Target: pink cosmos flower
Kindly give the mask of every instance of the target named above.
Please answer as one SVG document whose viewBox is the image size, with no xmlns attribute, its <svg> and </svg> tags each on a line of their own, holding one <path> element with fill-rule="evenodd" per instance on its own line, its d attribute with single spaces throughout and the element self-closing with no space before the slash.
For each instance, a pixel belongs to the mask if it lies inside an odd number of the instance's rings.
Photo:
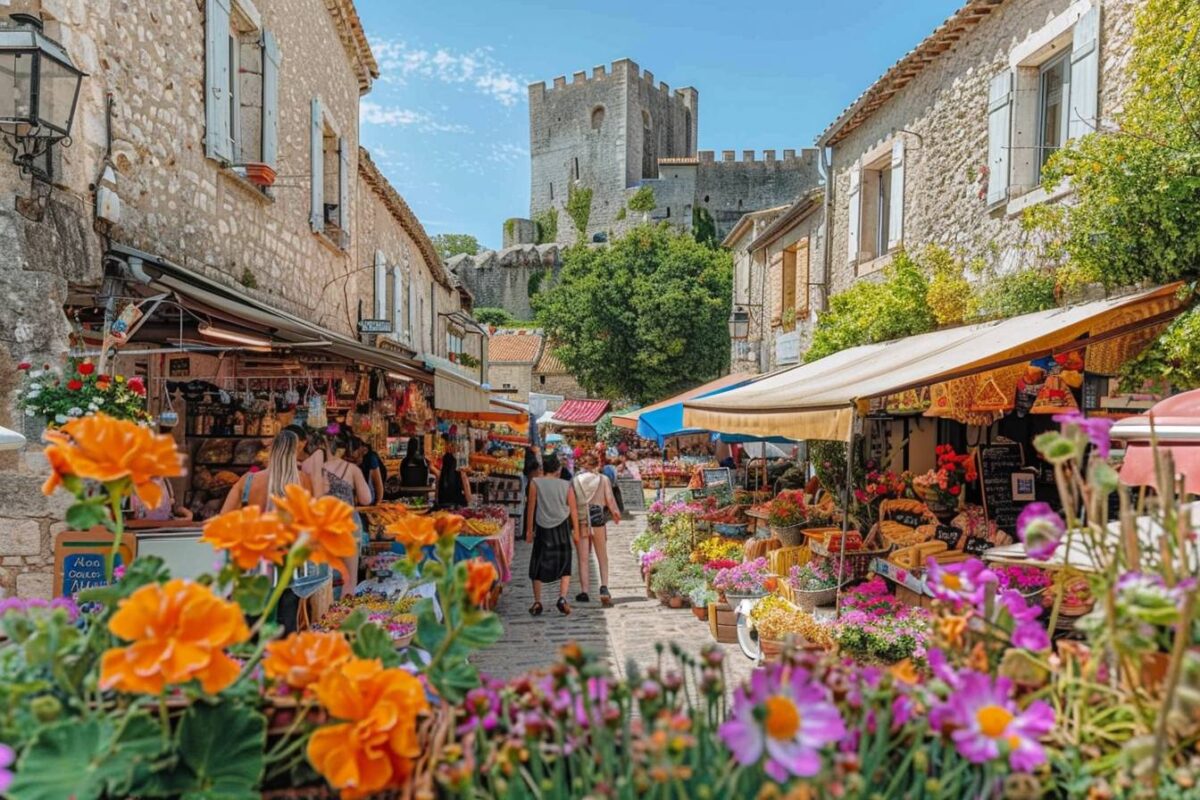
<svg viewBox="0 0 1200 800">
<path fill-rule="evenodd" d="M 768 776 L 782 784 L 791 776 L 811 777 L 819 773 L 822 765 L 820 749 L 846 736 L 846 727 L 826 688 L 816 683 L 808 671 L 800 668 L 793 669 L 789 680 L 785 681 L 782 667 L 775 667 L 754 672 L 748 686 L 741 687 L 735 696 L 732 717 L 720 726 L 720 735 L 738 762 L 744 766 L 755 764 L 766 756 L 765 770 Z"/>
<path fill-rule="evenodd" d="M 1102 458 L 1109 458 L 1111 447 L 1110 430 L 1115 421 L 1111 419 L 1086 417 L 1080 412 L 1076 410 L 1067 413 L 1055 415 L 1052 419 L 1066 427 L 1075 426 L 1084 433 L 1096 448 L 1098 455 Z"/>
<path fill-rule="evenodd" d="M 1014 621 L 1014 625 L 1010 638 L 1012 646 L 1033 651 L 1041 651 L 1050 648 L 1050 641 L 1045 629 L 1038 621 L 1041 611 L 1039 607 L 1029 605 L 1017 591 L 1009 589 L 1000 593 L 1000 601 Z"/>
<path fill-rule="evenodd" d="M 1036 560 L 1045 561 L 1053 555 L 1066 531 L 1066 525 L 1060 516 L 1045 502 L 1034 502 L 1027 505 L 1018 516 L 1017 525 L 1017 537 L 1025 544 L 1027 555 Z"/>
<path fill-rule="evenodd" d="M 997 576 L 978 559 L 973 558 L 959 563 L 942 566 L 931 556 L 927 562 L 927 586 L 936 598 L 958 606 L 965 604 L 979 606 L 982 602 L 986 586 L 997 582 Z"/>
<path fill-rule="evenodd" d="M 501 685 L 488 682 L 484 685 L 471 690 L 467 694 L 463 708 L 467 713 L 467 718 L 456 728 L 459 735 L 478 729 L 488 733 L 499 724 L 499 712 L 501 708 L 500 698 L 496 690 Z"/>
<path fill-rule="evenodd" d="M 7 745 L 0 743 L 0 794 L 6 793 L 14 778 L 14 773 L 8 769 L 15 762 L 15 753 L 13 749 Z"/>
<path fill-rule="evenodd" d="M 980 764 L 1007 756 L 1011 769 L 1028 772 L 1046 761 L 1046 754 L 1039 740 L 1053 729 L 1055 717 L 1053 709 L 1045 702 L 1035 701 L 1022 711 L 1011 697 L 1011 683 L 1003 677 L 994 680 L 986 674 L 968 671 L 960 675 L 960 687 L 943 704 L 944 720 L 954 728 L 951 737 L 959 753 L 970 762 Z"/>
</svg>

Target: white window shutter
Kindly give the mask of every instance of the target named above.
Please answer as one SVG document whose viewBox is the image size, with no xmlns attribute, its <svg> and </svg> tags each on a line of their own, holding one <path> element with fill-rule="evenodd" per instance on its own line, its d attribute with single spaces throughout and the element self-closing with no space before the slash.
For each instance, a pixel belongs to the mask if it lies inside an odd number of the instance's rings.
<svg viewBox="0 0 1200 800">
<path fill-rule="evenodd" d="M 382 251 L 376 250 L 374 260 L 374 318 L 379 319 L 387 319 L 387 267 L 385 257 Z"/>
<path fill-rule="evenodd" d="M 987 201 L 989 205 L 1007 200 L 1010 174 L 1010 146 L 1013 74 L 1011 70 L 1006 70 L 992 78 L 990 84 L 988 106 L 988 178 Z"/>
<path fill-rule="evenodd" d="M 278 103 L 280 52 L 277 39 L 270 31 L 264 30 L 262 36 L 262 58 L 263 66 L 262 89 L 262 161 L 274 169 L 278 163 Z"/>
<path fill-rule="evenodd" d="M 1094 5 L 1078 19 L 1073 31 L 1070 78 L 1070 100 L 1068 126 L 1068 138 L 1076 138 L 1095 131 L 1098 126 L 1098 103 L 1099 39 L 1100 7 Z"/>
<path fill-rule="evenodd" d="M 889 232 L 887 246 L 889 250 L 900 245 L 903 239 L 904 178 L 905 141 L 902 135 L 897 135 L 892 144 L 892 150 L 890 166 L 891 170 L 891 192 L 889 213 Z"/>
<path fill-rule="evenodd" d="M 409 346 L 418 349 L 419 333 L 419 321 L 416 286 L 412 276 L 411 266 L 406 277 L 406 293 L 408 300 L 408 315 L 406 328 L 407 334 L 407 339 Z"/>
<path fill-rule="evenodd" d="M 850 182 L 848 197 L 849 212 L 848 219 L 848 231 L 847 250 L 850 263 L 856 263 L 859 255 L 859 240 L 861 209 L 861 162 L 857 161 L 851 167 L 849 178 Z"/>
<path fill-rule="evenodd" d="M 311 203 L 310 222 L 313 231 L 319 232 L 324 230 L 324 184 L 322 107 L 319 99 L 313 98 L 311 105 L 311 121 L 310 125 L 311 137 L 310 163 L 311 179 Z"/>
<path fill-rule="evenodd" d="M 349 247 L 350 219 L 350 195 L 349 188 L 350 172 L 349 141 L 343 137 L 339 137 L 337 146 L 339 161 L 338 180 L 338 200 L 339 226 L 342 232 L 342 247 Z"/>
<path fill-rule="evenodd" d="M 232 161 L 232 141 L 230 111 L 230 41 L 231 11 L 230 0 L 206 0 L 205 34 L 206 62 L 205 77 L 206 153 L 208 157 L 227 162 Z"/>
<path fill-rule="evenodd" d="M 392 307 L 391 311 L 393 331 L 393 338 L 400 341 L 404 341 L 403 311 L 404 305 L 402 275 L 399 265 L 392 265 L 390 270 L 392 283 Z"/>
</svg>

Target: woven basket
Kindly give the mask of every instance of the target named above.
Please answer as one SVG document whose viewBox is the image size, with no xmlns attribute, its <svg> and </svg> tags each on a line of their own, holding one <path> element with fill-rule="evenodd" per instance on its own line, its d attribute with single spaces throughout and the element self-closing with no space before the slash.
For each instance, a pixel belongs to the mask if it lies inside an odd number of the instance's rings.
<svg viewBox="0 0 1200 800">
<path fill-rule="evenodd" d="M 856 581 L 865 579 L 870 571 L 871 562 L 876 558 L 885 558 L 888 552 L 888 548 L 871 550 L 846 550 L 845 556 L 843 577 L 848 581 Z M 828 557 L 839 557 L 839 549 L 829 547 L 825 540 L 814 540 L 809 543 L 813 554 Z"/>
<path fill-rule="evenodd" d="M 805 540 L 804 529 L 802 525 L 797 525 L 782 527 L 771 525 L 770 528 L 772 536 L 780 540 L 784 547 L 794 547 L 803 544 Z"/>
<path fill-rule="evenodd" d="M 832 605 L 836 600 L 838 587 L 812 591 L 797 590 L 789 587 L 791 596 L 790 601 L 802 610 L 811 611 L 818 607 Z"/>
</svg>

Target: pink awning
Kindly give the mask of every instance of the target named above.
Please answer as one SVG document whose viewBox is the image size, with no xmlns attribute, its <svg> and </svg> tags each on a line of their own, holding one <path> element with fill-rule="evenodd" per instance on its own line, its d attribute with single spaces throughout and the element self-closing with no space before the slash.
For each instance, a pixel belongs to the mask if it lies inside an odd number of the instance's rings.
<svg viewBox="0 0 1200 800">
<path fill-rule="evenodd" d="M 1145 414 L 1120 420 L 1112 429 L 1113 438 L 1128 442 L 1119 475 L 1125 485 L 1157 487 L 1156 465 L 1150 439 L 1151 433 L 1150 422 L 1153 421 L 1153 432 L 1157 440 L 1160 453 L 1169 451 L 1173 459 L 1176 476 L 1183 476 L 1185 492 L 1200 494 L 1200 390 L 1193 390 L 1163 400 L 1156 404 Z"/>
<path fill-rule="evenodd" d="M 604 415 L 609 410 L 610 404 L 607 400 L 592 400 L 568 399 L 563 404 L 554 414 L 551 423 L 566 426 L 591 426 L 596 424 Z"/>
</svg>

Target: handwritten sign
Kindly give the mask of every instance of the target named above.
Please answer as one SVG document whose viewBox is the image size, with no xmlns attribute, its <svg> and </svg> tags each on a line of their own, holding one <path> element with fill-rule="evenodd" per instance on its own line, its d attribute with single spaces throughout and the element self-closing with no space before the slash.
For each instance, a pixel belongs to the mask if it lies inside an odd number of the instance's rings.
<svg viewBox="0 0 1200 800">
<path fill-rule="evenodd" d="M 1002 531 L 1013 532 L 1023 503 L 1014 498 L 1012 474 L 1021 471 L 1024 463 L 1022 446 L 1016 443 L 992 444 L 978 449 L 978 459 L 983 501 L 986 514 Z"/>
<path fill-rule="evenodd" d="M 724 485 L 732 487 L 732 480 L 729 468 L 707 468 L 703 470 L 703 474 L 704 486 L 709 487 Z"/>
<path fill-rule="evenodd" d="M 56 534 L 54 546 L 55 554 L 54 596 L 70 596 L 84 589 L 106 584 L 104 564 L 105 555 L 109 552 L 114 535 L 101 526 L 87 531 L 63 531 Z M 116 564 L 127 564 L 133 561 L 136 551 L 136 540 L 133 534 L 125 533 L 118 551 Z"/>
<path fill-rule="evenodd" d="M 885 515 L 888 520 L 894 521 L 911 528 L 916 528 L 926 524 L 927 520 L 925 515 L 915 512 L 904 510 L 894 510 L 889 512 Z"/>
<path fill-rule="evenodd" d="M 967 541 L 964 547 L 964 552 L 970 555 L 977 556 L 981 556 L 984 552 L 988 550 L 993 546 L 991 542 L 981 537 L 970 537 Z"/>
<path fill-rule="evenodd" d="M 936 528 L 934 534 L 934 540 L 946 542 L 948 550 L 955 550 L 963 536 L 963 531 L 955 526 L 940 524 Z"/>
<path fill-rule="evenodd" d="M 616 486 L 620 489 L 622 501 L 626 510 L 645 510 L 645 502 L 644 487 L 642 481 L 630 478 L 618 478 Z"/>
</svg>

